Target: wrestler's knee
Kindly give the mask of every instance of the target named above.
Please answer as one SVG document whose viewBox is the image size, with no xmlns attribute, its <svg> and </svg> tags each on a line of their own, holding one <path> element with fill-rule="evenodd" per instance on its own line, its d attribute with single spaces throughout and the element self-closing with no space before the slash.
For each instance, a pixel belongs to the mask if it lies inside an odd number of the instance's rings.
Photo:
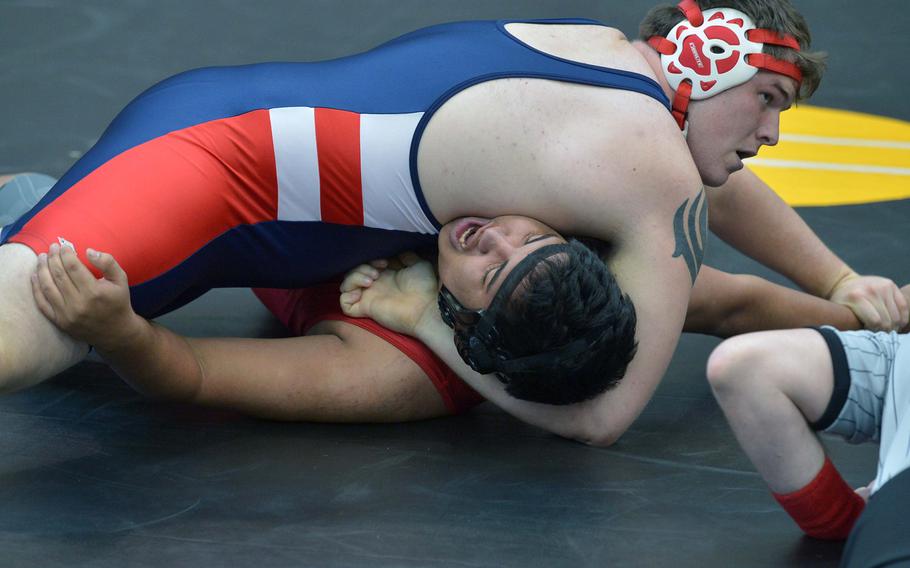
<svg viewBox="0 0 910 568">
<path fill-rule="evenodd" d="M 0 333 L 0 394 L 7 394 L 21 389 L 33 383 L 32 379 L 35 375 L 36 369 L 30 368 L 26 363 L 27 358 L 19 347 L 11 342 L 5 334 Z"/>
<path fill-rule="evenodd" d="M 24 354 L 15 342 L 11 332 L 15 329 L 6 322 L 0 322 L 0 394 L 5 394 L 17 390 L 27 378 L 29 370 L 24 363 Z M 0 299 L 0 310 L 3 303 Z"/>
<path fill-rule="evenodd" d="M 36 254 L 23 245 L 2 245 L 0 249 L 0 392 L 14 391 L 44 380 L 81 360 L 87 351 L 87 346 L 74 341 L 57 330 L 38 310 L 32 295 L 30 277 L 34 269 Z"/>
<path fill-rule="evenodd" d="M 751 377 L 762 375 L 764 367 L 768 366 L 774 350 L 767 334 L 759 333 L 737 336 L 729 339 L 720 344 L 710 355 L 707 365 L 707 378 L 714 392 L 719 395 L 731 393 L 736 390 L 746 387 Z"/>
<path fill-rule="evenodd" d="M 0 328 L 0 394 L 5 394 L 27 388 L 43 381 L 63 371 L 82 360 L 87 354 L 89 349 L 87 345 L 73 340 L 52 329 L 50 334 L 44 329 L 30 329 L 21 336 L 16 333 L 22 328 L 13 328 L 14 333 L 7 333 L 11 329 L 4 323 Z"/>
<path fill-rule="evenodd" d="M 12 377 L 14 366 L 9 351 L 10 351 L 4 341 L 2 336 L 0 336 L 0 394 L 6 390 L 3 386 Z"/>
<path fill-rule="evenodd" d="M 752 333 L 734 337 L 725 341 L 716 348 L 709 358 L 707 366 L 707 378 L 717 399 L 740 395 L 754 397 L 762 393 L 783 393 L 792 398 L 797 397 L 807 384 L 824 383 L 824 379 L 830 380 L 830 369 L 825 373 L 825 363 L 830 368 L 830 359 L 823 339 L 817 331 L 809 329 L 794 329 Z"/>
</svg>

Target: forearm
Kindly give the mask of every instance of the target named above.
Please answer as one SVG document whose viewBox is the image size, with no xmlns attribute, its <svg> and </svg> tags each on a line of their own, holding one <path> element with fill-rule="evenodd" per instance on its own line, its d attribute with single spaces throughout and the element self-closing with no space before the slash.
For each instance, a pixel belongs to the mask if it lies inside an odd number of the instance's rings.
<svg viewBox="0 0 910 568">
<path fill-rule="evenodd" d="M 189 340 L 140 317 L 136 316 L 115 344 L 107 345 L 96 345 L 97 352 L 121 378 L 139 392 L 147 396 L 175 400 L 192 401 L 198 393 L 202 382 L 204 370 L 193 349 Z"/>
<path fill-rule="evenodd" d="M 735 248 L 766 266 L 794 281 L 800 288 L 815 296 L 827 297 L 839 281 L 854 271 L 827 247 L 797 213 L 752 172 L 744 170 L 731 178 L 726 186 L 708 191 L 710 206 L 710 229 L 719 237 Z"/>
<path fill-rule="evenodd" d="M 684 331 L 726 337 L 757 331 L 825 325 L 830 325 L 842 330 L 861 329 L 861 324 L 852 311 L 847 307 L 749 275 L 730 275 L 705 266 L 693 289 L 686 320 Z"/>
<path fill-rule="evenodd" d="M 604 425 L 596 423 L 597 414 L 594 410 L 595 401 L 591 401 L 563 406 L 541 404 L 518 399 L 507 393 L 504 386 L 495 376 L 479 374 L 466 364 L 459 355 L 453 341 L 453 332 L 436 317 L 433 321 L 420 323 L 414 335 L 423 342 L 459 376 L 480 394 L 510 414 L 525 422 L 564 437 L 588 444 L 599 445 L 609 445 L 618 435 L 610 436 Z"/>
<path fill-rule="evenodd" d="M 755 277 L 749 277 L 749 293 L 740 308 L 733 313 L 726 323 L 726 335 L 731 336 L 753 331 L 807 327 L 811 326 L 830 325 L 842 330 L 854 330 L 863 328 L 854 313 L 847 307 Z"/>
</svg>

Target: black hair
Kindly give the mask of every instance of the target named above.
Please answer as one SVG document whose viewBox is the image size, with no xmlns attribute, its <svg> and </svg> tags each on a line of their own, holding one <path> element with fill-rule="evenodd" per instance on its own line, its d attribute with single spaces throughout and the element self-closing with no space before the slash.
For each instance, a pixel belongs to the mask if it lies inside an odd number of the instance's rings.
<svg viewBox="0 0 910 568">
<path fill-rule="evenodd" d="M 558 364 L 550 364 L 502 373 L 507 392 L 516 398 L 555 405 L 578 403 L 595 397 L 616 385 L 624 375 L 636 351 L 635 329 L 637 320 L 634 306 L 629 296 L 623 293 L 606 263 L 589 248 L 573 239 L 564 251 L 541 260 L 515 288 L 496 319 L 498 350 L 516 358 L 559 350 L 581 338 L 586 338 L 586 349 L 571 349 L 568 356 L 554 357 Z"/>
</svg>

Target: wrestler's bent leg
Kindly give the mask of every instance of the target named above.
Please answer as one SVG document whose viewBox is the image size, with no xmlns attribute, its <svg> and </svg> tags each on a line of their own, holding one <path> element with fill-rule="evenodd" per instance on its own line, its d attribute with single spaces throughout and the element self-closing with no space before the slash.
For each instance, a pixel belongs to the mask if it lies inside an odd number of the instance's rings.
<svg viewBox="0 0 910 568">
<path fill-rule="evenodd" d="M 0 392 L 6 393 L 36 384 L 62 371 L 80 361 L 88 351 L 88 345 L 73 340 L 61 332 L 39 312 L 32 295 L 30 277 L 36 267 L 37 255 L 29 248 L 19 244 L 7 244 L 0 247 Z"/>
<path fill-rule="evenodd" d="M 788 493 L 805 486 L 816 475 L 824 461 L 823 450 L 807 423 L 820 418 L 831 398 L 834 384 L 831 358 L 824 339 L 816 330 L 803 329 L 754 333 L 735 337 L 726 341 L 712 353 L 707 366 L 708 380 L 741 446 L 774 492 Z"/>
</svg>

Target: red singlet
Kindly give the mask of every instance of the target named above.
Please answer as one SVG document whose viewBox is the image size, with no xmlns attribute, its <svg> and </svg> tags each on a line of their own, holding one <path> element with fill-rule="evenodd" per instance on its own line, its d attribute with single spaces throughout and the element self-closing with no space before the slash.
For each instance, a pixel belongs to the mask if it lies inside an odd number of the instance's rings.
<svg viewBox="0 0 910 568">
<path fill-rule="evenodd" d="M 341 321 L 355 325 L 370 332 L 391 344 L 417 364 L 437 389 L 450 413 L 459 415 L 486 400 L 460 378 L 420 341 L 387 329 L 370 319 L 348 317 L 340 310 L 339 297 L 339 283 L 337 281 L 307 288 L 290 290 L 257 288 L 252 290 L 262 302 L 292 333 L 298 336 L 306 335 L 310 328 L 322 321 Z"/>
</svg>

